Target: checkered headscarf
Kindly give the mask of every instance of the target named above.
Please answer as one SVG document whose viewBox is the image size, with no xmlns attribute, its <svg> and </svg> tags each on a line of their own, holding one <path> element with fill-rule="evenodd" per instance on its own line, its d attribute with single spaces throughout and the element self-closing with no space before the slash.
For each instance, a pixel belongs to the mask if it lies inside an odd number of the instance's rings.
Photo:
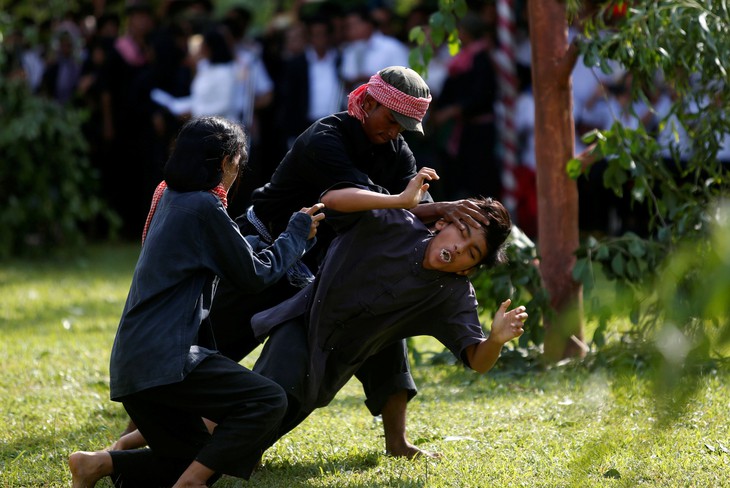
<svg viewBox="0 0 730 488">
<path fill-rule="evenodd" d="M 151 205 L 144 227 L 142 237 L 142 243 L 144 243 L 152 218 L 168 184 L 164 180 L 158 184 L 153 194 Z M 227 192 L 221 183 L 215 187 L 209 190 L 209 192 L 217 196 L 225 208 L 227 208 Z"/>
<path fill-rule="evenodd" d="M 379 103 L 389 109 L 411 118 L 417 119 L 420 123 L 426 113 L 432 98 L 430 94 L 427 98 L 415 97 L 404 93 L 386 82 L 377 73 L 370 78 L 368 83 L 362 85 L 351 92 L 348 97 L 348 113 L 362 122 L 365 120 L 366 113 L 362 106 L 365 95 L 368 93 Z"/>
</svg>

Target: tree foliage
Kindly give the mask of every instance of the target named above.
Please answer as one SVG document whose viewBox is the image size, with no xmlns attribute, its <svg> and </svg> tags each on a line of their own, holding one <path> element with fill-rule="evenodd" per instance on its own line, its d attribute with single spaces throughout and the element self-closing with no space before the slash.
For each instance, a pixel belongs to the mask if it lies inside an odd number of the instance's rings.
<svg viewBox="0 0 730 488">
<path fill-rule="evenodd" d="M 98 224 L 105 234 L 115 232 L 119 225 L 119 219 L 99 196 L 99 175 L 91 165 L 88 156 L 88 145 L 81 128 L 87 116 L 85 111 L 70 105 L 62 105 L 45 97 L 30 92 L 21 68 L 21 53 L 24 48 L 43 43 L 38 24 L 51 19 L 60 18 L 64 12 L 78 7 L 78 2 L 54 2 L 44 2 L 44 9 L 38 9 L 39 2 L 13 3 L 8 10 L 0 12 L 0 135 L 0 258 L 16 255 L 36 255 L 59 251 L 77 251 Z"/>
<path fill-rule="evenodd" d="M 715 234 L 726 232 L 726 216 L 717 207 L 727 198 L 728 174 L 717 158 L 718 148 L 730 130 L 728 123 L 728 102 L 726 53 L 730 51 L 730 14 L 725 0 L 631 2 L 624 17 L 612 16 L 612 3 L 604 4 L 587 25 L 580 46 L 586 64 L 609 72 L 609 61 L 619 62 L 633 77 L 632 93 L 634 99 L 650 102 L 652 90 L 659 83 L 665 83 L 675 94 L 670 112 L 659 122 L 658 131 L 665 130 L 673 135 L 670 158 L 662 157 L 657 133 L 640 126 L 633 131 L 616 121 L 610 129 L 585 135 L 584 140 L 595 145 L 593 156 L 603 157 L 607 164 L 603 177 L 603 184 L 618 195 L 628 193 L 635 208 L 644 207 L 649 215 L 648 236 L 629 233 L 622 236 L 599 239 L 588 238 L 580 250 L 572 276 L 583 283 L 585 292 L 597 311 L 611 306 L 613 315 L 624 312 L 633 325 L 631 332 L 634 339 L 653 340 L 669 364 L 675 364 L 676 351 L 659 347 L 669 330 L 678 331 L 688 351 L 702 351 L 706 357 L 722 355 L 721 350 L 708 347 L 708 338 L 723 339 L 716 346 L 727 342 L 729 311 L 710 304 L 717 300 L 717 287 L 722 290 L 730 273 L 716 245 L 725 241 Z M 600 271 L 616 285 L 618 302 L 609 301 L 594 292 L 595 275 Z M 691 145 L 688 152 L 680 153 L 677 134 L 680 128 L 686 131 Z M 569 163 L 568 172 L 577 179 L 584 170 L 584 165 L 577 159 Z M 601 345 L 605 327 L 600 325 L 593 339 Z"/>
<path fill-rule="evenodd" d="M 83 118 L 82 112 L 65 108 L 49 100 L 29 94 L 24 82 L 14 80 L 0 79 L 0 103 L 4 109 L 0 112 L 0 155 L 0 257 L 23 254 L 43 254 L 61 248 L 76 248 L 85 241 L 85 233 L 89 224 L 100 218 L 115 223 L 117 218 L 110 213 L 105 203 L 97 196 L 98 179 L 87 158 L 87 146 L 80 129 Z"/>
<path fill-rule="evenodd" d="M 658 130 L 641 126 L 633 130 L 616 121 L 610 129 L 584 134 L 584 140 L 592 145 L 594 158 L 606 158 L 603 184 L 620 196 L 627 194 L 635 208 L 643 207 L 650 217 L 646 236 L 630 232 L 614 237 L 587 237 L 578 251 L 572 277 L 582 283 L 591 318 L 598 324 L 591 342 L 599 348 L 605 344 L 608 323 L 626 317 L 631 325 L 623 341 L 654 344 L 656 352 L 667 359 L 670 350 L 663 346 L 669 330 L 678 330 L 686 347 L 684 358 L 715 358 L 723 354 L 718 348 L 727 343 L 730 330 L 721 298 L 730 272 L 717 246 L 727 233 L 721 204 L 727 197 L 728 171 L 717 162 L 717 151 L 730 128 L 728 121 L 729 98 L 727 56 L 730 49 L 730 17 L 727 0 L 639 0 L 585 1 L 569 0 L 566 5 L 571 21 L 584 9 L 592 11 L 577 42 L 586 65 L 608 72 L 615 61 L 633 77 L 632 98 L 651 104 L 652 88 L 664 82 L 674 93 L 672 108 L 659 122 Z M 539 274 L 535 270 L 537 250 L 529 245 L 510 248 L 511 266 L 479 277 L 474 281 L 484 305 L 497 303 L 497 296 L 509 294 L 527 302 L 531 314 L 530 327 L 521 342 L 541 343 L 540 317 L 548 311 L 548 298 L 541 291 Z M 458 0 L 442 0 L 428 27 L 412 29 L 410 37 L 418 46 L 411 55 L 411 64 L 423 73 L 438 41 L 449 42 L 454 52 L 459 48 L 454 26 L 467 4 Z M 672 158 L 662 158 L 658 132 L 664 130 L 674 137 L 670 147 Z M 681 160 L 678 129 L 686 130 L 692 145 L 688 159 Z M 568 162 L 566 171 L 577 179 L 587 170 L 583 161 L 576 159 Z M 604 286 L 597 288 L 600 275 L 615 285 L 615 293 L 606 297 Z M 712 284 L 711 298 L 706 297 L 708 284 Z M 667 367 L 677 362 L 666 360 Z"/>
<path fill-rule="evenodd" d="M 468 7 L 466 0 L 438 0 L 438 10 L 429 16 L 428 26 L 414 26 L 409 33 L 409 39 L 416 47 L 410 51 L 409 62 L 411 67 L 422 75 L 426 73 L 427 67 L 434 54 L 434 48 L 446 43 L 449 47 L 449 51 L 453 55 L 457 53 L 460 47 L 457 29 L 457 21 L 466 14 Z"/>
</svg>

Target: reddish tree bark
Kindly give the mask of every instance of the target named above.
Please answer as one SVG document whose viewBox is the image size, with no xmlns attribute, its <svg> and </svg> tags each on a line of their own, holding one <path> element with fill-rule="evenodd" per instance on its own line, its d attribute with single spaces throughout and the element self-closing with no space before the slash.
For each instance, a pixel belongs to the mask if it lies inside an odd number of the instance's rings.
<svg viewBox="0 0 730 488">
<path fill-rule="evenodd" d="M 533 0 L 528 3 L 528 15 L 532 54 L 532 74 L 535 103 L 535 138 L 537 166 L 538 229 L 541 277 L 551 299 L 554 317 L 545 317 L 545 338 L 544 351 L 546 360 L 555 361 L 563 358 L 584 355 L 583 343 L 582 286 L 572 279 L 572 270 L 576 260 L 574 254 L 579 244 L 578 207 L 577 184 L 567 176 L 566 164 L 574 152 L 574 125 L 572 111 L 572 87 L 571 74 L 577 55 L 577 48 L 568 46 L 566 9 L 564 0 Z"/>
</svg>

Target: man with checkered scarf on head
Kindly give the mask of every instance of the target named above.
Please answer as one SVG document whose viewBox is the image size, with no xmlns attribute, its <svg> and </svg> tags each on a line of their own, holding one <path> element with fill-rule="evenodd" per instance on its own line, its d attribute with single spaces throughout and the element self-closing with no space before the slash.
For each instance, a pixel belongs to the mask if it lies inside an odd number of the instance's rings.
<svg viewBox="0 0 730 488">
<path fill-rule="evenodd" d="M 252 206 L 236 220 L 243 235 L 256 234 L 269 241 L 284 231 L 293 209 L 300 209 L 306 203 L 317 201 L 322 194 L 335 185 L 343 183 L 364 186 L 385 194 L 400 194 L 417 172 L 416 159 L 401 133 L 405 130 L 423 133 L 422 121 L 431 101 L 430 90 L 422 78 L 411 68 L 392 66 L 381 70 L 348 95 L 348 112 L 336 113 L 318 120 L 299 136 L 266 185 L 254 191 L 251 198 Z M 316 244 L 297 265 L 290 268 L 288 277 L 253 297 L 244 295 L 221 280 L 211 311 L 213 337 L 207 338 L 212 346 L 238 362 L 260 344 L 251 331 L 251 316 L 285 300 L 312 280 L 321 260 L 335 234 L 326 224 L 320 227 Z M 410 444 L 406 438 L 406 406 L 417 390 L 410 372 L 406 343 L 402 340 L 370 358 L 356 374 L 365 391 L 367 407 L 373 415 L 382 415 L 387 453 L 396 456 L 432 455 Z M 427 224 L 442 218 L 455 224 L 464 232 L 468 226 L 478 229 L 484 218 L 475 205 L 470 201 L 434 202 L 429 194 L 412 212 Z M 282 358 L 282 368 L 287 368 L 286 361 Z"/>
</svg>

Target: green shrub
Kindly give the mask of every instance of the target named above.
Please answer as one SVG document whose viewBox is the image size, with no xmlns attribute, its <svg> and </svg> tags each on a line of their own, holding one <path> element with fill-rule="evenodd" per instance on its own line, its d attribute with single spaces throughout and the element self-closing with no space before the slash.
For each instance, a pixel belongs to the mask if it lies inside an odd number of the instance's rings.
<svg viewBox="0 0 730 488">
<path fill-rule="evenodd" d="M 111 229 L 115 228 L 117 219 L 97 195 L 99 180 L 88 159 L 86 142 L 81 131 L 84 115 L 82 111 L 62 106 L 55 102 L 30 94 L 24 82 L 0 78 L 0 185 L 0 258 L 12 255 L 44 254 L 52 250 L 76 249 L 85 242 L 85 232 L 96 222 L 107 221 Z"/>
</svg>

